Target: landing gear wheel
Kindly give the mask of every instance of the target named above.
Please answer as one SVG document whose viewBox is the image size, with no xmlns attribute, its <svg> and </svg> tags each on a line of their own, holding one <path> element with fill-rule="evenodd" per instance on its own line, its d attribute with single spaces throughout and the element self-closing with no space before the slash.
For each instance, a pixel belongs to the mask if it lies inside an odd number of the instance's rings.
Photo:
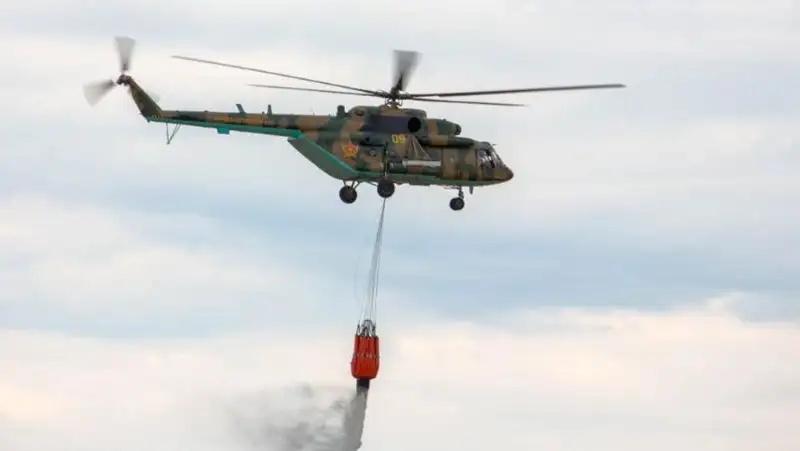
<svg viewBox="0 0 800 451">
<path fill-rule="evenodd" d="M 382 180 L 378 182 L 377 189 L 379 196 L 383 198 L 388 198 L 392 196 L 395 191 L 395 187 L 394 183 L 388 180 Z"/>
<path fill-rule="evenodd" d="M 357 197 L 357 192 L 355 188 L 351 186 L 343 186 L 339 192 L 339 196 L 342 201 L 347 204 L 351 204 L 356 201 Z"/>
<path fill-rule="evenodd" d="M 454 211 L 459 211 L 463 209 L 465 205 L 465 203 L 463 199 L 459 197 L 454 197 L 456 198 L 451 199 L 449 204 L 451 209 Z"/>
</svg>

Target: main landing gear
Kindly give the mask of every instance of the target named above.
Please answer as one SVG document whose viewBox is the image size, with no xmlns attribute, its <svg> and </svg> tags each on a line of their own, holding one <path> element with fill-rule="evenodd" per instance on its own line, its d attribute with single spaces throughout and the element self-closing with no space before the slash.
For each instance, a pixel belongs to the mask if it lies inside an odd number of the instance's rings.
<svg viewBox="0 0 800 451">
<path fill-rule="evenodd" d="M 460 186 L 458 189 L 458 197 L 452 198 L 449 204 L 450 208 L 454 211 L 459 211 L 463 209 L 465 205 L 463 190 Z"/>
<path fill-rule="evenodd" d="M 339 190 L 339 196 L 342 202 L 346 204 L 351 204 L 355 202 L 358 196 L 356 188 L 363 182 L 357 181 L 344 182 L 344 186 Z M 385 199 L 391 197 L 395 191 L 395 183 L 388 180 L 380 180 L 377 184 L 377 191 L 379 196 Z M 458 193 L 457 197 L 452 198 L 449 203 L 451 210 L 456 211 L 461 211 L 465 206 L 463 187 L 453 188 L 457 189 Z M 375 182 L 367 182 L 372 184 Z M 472 192 L 471 187 L 469 192 Z"/>
<path fill-rule="evenodd" d="M 341 201 L 347 204 L 351 204 L 355 202 L 357 198 L 357 192 L 354 185 L 345 185 L 340 189 L 339 194 Z"/>
<path fill-rule="evenodd" d="M 377 185 L 377 191 L 380 197 L 385 198 L 389 198 L 394 194 L 395 190 L 395 184 L 388 180 L 380 180 Z"/>
<path fill-rule="evenodd" d="M 344 186 L 339 191 L 339 196 L 341 201 L 347 204 L 351 204 L 355 202 L 357 198 L 357 193 L 356 189 L 361 183 L 359 180 L 354 182 L 344 182 Z M 379 196 L 385 199 L 391 197 L 395 191 L 395 185 L 392 181 L 386 180 L 380 180 L 377 184 L 377 191 Z"/>
</svg>

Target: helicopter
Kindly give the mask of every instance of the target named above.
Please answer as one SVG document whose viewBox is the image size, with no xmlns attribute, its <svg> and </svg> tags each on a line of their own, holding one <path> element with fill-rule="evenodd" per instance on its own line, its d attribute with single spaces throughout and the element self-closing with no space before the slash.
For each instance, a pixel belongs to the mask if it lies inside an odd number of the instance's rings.
<svg viewBox="0 0 800 451">
<path fill-rule="evenodd" d="M 117 78 L 84 85 L 84 96 L 92 107 L 116 86 L 126 86 L 141 115 L 149 122 L 164 123 L 169 145 L 182 125 L 209 128 L 226 135 L 232 131 L 285 137 L 290 145 L 325 174 L 344 183 L 339 192 L 340 200 L 346 204 L 353 204 L 358 196 L 357 188 L 363 183 L 376 186 L 378 195 L 385 200 L 394 194 L 396 185 L 437 186 L 457 190 L 457 196 L 451 199 L 449 205 L 454 212 L 464 209 L 464 187 L 472 194 L 475 187 L 495 185 L 510 181 L 514 176 L 512 169 L 503 161 L 491 143 L 461 136 L 461 125 L 444 119 L 428 118 L 425 110 L 402 107 L 403 101 L 427 102 L 520 107 L 524 104 L 449 99 L 454 97 L 571 90 L 623 88 L 623 84 L 598 84 L 514 89 L 414 94 L 406 91 L 409 78 L 418 63 L 419 52 L 395 49 L 393 83 L 388 91 L 366 89 L 250 67 L 178 55 L 171 56 L 176 59 L 249 71 L 333 87 L 339 90 L 256 84 L 250 86 L 265 88 L 328 93 L 383 98 L 382 105 L 358 105 L 347 110 L 340 104 L 335 115 L 274 114 L 270 104 L 266 113 L 247 113 L 239 103 L 235 112 L 164 110 L 129 74 L 135 41 L 128 37 L 115 37 L 120 73 Z"/>
</svg>

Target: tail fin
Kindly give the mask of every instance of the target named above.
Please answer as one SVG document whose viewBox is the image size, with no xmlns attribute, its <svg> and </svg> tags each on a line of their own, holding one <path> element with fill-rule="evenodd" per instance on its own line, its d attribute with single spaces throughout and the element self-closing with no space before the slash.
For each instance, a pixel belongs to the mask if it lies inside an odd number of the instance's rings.
<svg viewBox="0 0 800 451">
<path fill-rule="evenodd" d="M 128 86 L 130 94 L 138 108 L 142 116 L 146 118 L 155 118 L 162 117 L 163 110 L 160 107 L 141 87 L 132 77 L 123 74 L 118 81 L 119 84 L 123 84 Z"/>
</svg>

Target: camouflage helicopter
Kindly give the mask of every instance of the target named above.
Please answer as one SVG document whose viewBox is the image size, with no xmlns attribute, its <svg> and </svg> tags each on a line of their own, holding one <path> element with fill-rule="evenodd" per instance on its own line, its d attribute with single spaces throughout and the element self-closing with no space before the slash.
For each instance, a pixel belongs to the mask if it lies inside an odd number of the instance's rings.
<svg viewBox="0 0 800 451">
<path fill-rule="evenodd" d="M 442 119 L 428 118 L 424 110 L 402 107 L 402 101 L 449 103 L 519 107 L 524 104 L 446 99 L 455 97 L 553 91 L 613 88 L 623 88 L 623 84 L 603 84 L 420 94 L 405 91 L 410 76 L 417 64 L 419 53 L 411 51 L 395 51 L 394 81 L 389 91 L 366 89 L 249 67 L 177 55 L 172 58 L 254 72 L 334 87 L 338 90 L 255 84 L 250 86 L 269 88 L 376 97 L 384 99 L 384 104 L 376 106 L 356 106 L 347 110 L 340 104 L 335 115 L 273 114 L 271 104 L 266 112 L 247 114 L 239 103 L 235 112 L 163 110 L 128 73 L 135 41 L 127 37 L 117 37 L 115 41 L 120 65 L 120 75 L 116 78 L 84 86 L 84 93 L 90 105 L 94 105 L 117 85 L 126 86 L 140 113 L 148 122 L 165 123 L 168 145 L 182 125 L 216 129 L 219 134 L 228 134 L 232 131 L 285 137 L 295 149 L 324 173 L 344 183 L 338 194 L 342 202 L 350 204 L 357 200 L 357 187 L 363 183 L 376 185 L 379 197 L 390 198 L 395 191 L 395 185 L 439 186 L 457 190 L 459 194 L 450 201 L 450 208 L 456 212 L 464 208 L 464 187 L 472 193 L 475 187 L 494 185 L 512 180 L 513 173 L 489 142 L 460 136 L 462 130 L 459 124 Z"/>
</svg>

